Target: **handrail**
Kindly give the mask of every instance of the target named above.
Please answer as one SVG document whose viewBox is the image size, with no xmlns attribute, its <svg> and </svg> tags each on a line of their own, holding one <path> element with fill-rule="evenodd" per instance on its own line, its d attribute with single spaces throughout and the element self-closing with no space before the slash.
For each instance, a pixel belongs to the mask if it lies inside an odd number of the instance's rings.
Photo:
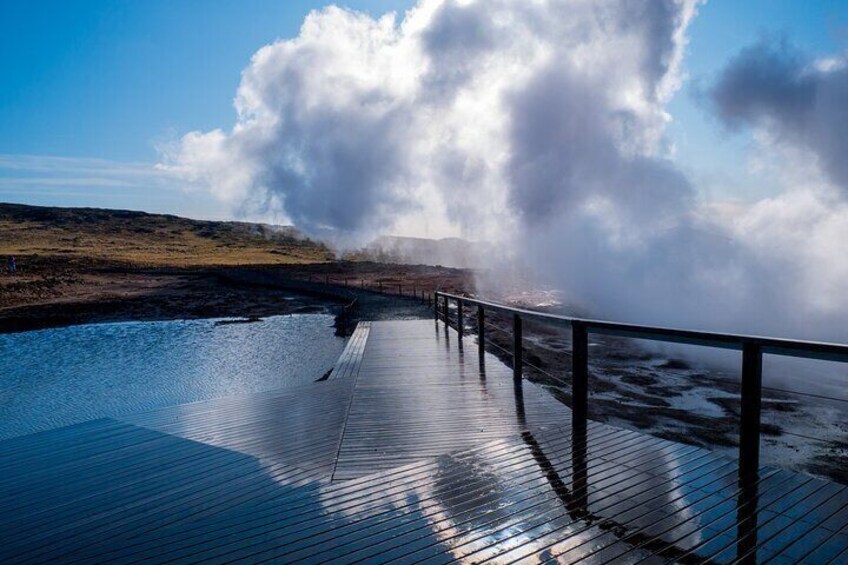
<svg viewBox="0 0 848 565">
<path fill-rule="evenodd" d="M 489 310 L 512 316 L 513 330 L 513 376 L 518 384 L 522 378 L 522 319 L 529 319 L 557 326 L 571 327 L 572 334 L 572 429 L 585 431 L 588 419 L 588 334 L 593 333 L 649 340 L 737 350 L 742 352 L 740 434 L 739 443 L 739 484 L 747 484 L 758 479 L 762 393 L 762 355 L 768 354 L 842 362 L 848 363 L 848 345 L 832 343 L 808 341 L 642 325 L 572 317 L 534 311 L 437 291 L 434 295 L 435 320 L 439 321 L 440 299 L 443 298 L 443 316 L 445 325 L 449 327 L 449 301 L 454 300 L 457 305 L 457 331 L 459 339 L 463 338 L 463 309 L 465 305 L 477 305 L 478 346 L 481 357 L 485 352 L 485 311 Z"/>
<path fill-rule="evenodd" d="M 574 323 L 582 324 L 592 333 L 658 341 L 737 350 L 741 351 L 745 343 L 755 343 L 766 353 L 787 356 L 842 362 L 848 362 L 848 345 L 832 343 L 767 337 L 754 335 L 724 333 L 656 326 L 650 326 L 559 315 L 512 307 L 506 305 L 437 291 L 435 294 L 451 300 L 460 300 L 464 303 L 476 305 L 505 314 L 517 314 L 523 317 L 559 326 L 570 326 Z"/>
</svg>

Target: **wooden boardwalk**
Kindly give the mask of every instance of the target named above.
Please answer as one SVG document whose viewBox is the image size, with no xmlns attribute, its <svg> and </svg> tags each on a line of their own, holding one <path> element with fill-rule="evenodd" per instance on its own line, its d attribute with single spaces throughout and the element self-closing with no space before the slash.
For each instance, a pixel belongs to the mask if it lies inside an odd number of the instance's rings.
<svg viewBox="0 0 848 565">
<path fill-rule="evenodd" d="M 738 486 L 736 461 L 704 450 L 596 423 L 583 432 L 570 429 L 570 411 L 532 383 L 513 384 L 512 371 L 490 355 L 480 360 L 472 337 L 461 348 L 456 333 L 428 321 L 374 322 L 358 328 L 328 379 L 302 387 L 175 406 L 116 420 L 105 419 L 0 442 L 0 563 L 169 563 L 173 562 L 480 563 L 848 563 L 848 489 L 844 486 L 773 468 L 761 468 L 759 482 Z"/>
</svg>

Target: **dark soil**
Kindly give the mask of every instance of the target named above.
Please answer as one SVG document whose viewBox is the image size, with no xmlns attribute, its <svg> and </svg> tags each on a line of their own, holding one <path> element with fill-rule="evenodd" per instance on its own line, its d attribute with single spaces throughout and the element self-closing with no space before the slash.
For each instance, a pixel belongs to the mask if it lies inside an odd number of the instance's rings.
<svg viewBox="0 0 848 565">
<path fill-rule="evenodd" d="M 353 314 L 356 319 L 414 318 L 432 316 L 425 297 L 438 289 L 453 291 L 471 279 L 468 271 L 435 267 L 341 262 L 315 265 L 181 269 L 172 268 L 134 269 L 104 262 L 86 264 L 70 261 L 19 258 L 19 264 L 29 269 L 25 275 L 4 278 L 0 294 L 0 334 L 79 324 L 123 321 L 210 318 L 234 318 L 250 320 L 274 315 L 328 311 L 339 313 L 352 296 L 361 297 Z"/>
</svg>

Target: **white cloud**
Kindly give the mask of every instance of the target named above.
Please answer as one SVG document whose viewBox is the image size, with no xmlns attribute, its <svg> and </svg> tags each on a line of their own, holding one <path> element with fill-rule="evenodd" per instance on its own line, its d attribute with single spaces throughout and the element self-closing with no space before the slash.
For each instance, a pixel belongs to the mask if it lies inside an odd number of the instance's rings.
<svg viewBox="0 0 848 565">
<path fill-rule="evenodd" d="M 767 133 L 773 142 L 785 143 L 808 152 L 806 158 L 818 160 L 822 168 L 832 182 L 848 191 L 848 162 L 845 158 L 845 133 L 848 128 L 848 59 L 844 56 L 831 57 L 812 62 L 786 41 L 758 43 L 743 50 L 727 65 L 711 92 L 712 99 L 721 118 L 731 127 L 753 127 Z"/>
<path fill-rule="evenodd" d="M 768 164 L 788 188 L 784 195 L 752 204 L 707 202 L 669 157 L 666 104 L 680 86 L 687 27 L 700 4 L 695 0 L 583 0 L 485 1 L 423 0 L 400 18 L 390 14 L 378 19 L 332 6 L 310 14 L 297 37 L 260 48 L 244 72 L 236 98 L 236 123 L 229 131 L 191 132 L 164 154 L 163 169 L 207 186 L 218 198 L 246 210 L 271 209 L 287 214 L 300 228 L 319 234 L 333 233 L 350 242 L 388 231 L 427 236 L 458 234 L 502 243 L 505 255 L 512 251 L 595 315 L 645 322 L 836 339 L 848 338 L 839 318 L 848 312 L 845 262 L 836 243 L 847 234 L 845 204 L 832 186 L 843 185 L 845 142 L 827 126 L 838 107 L 843 84 L 823 80 L 845 70 L 832 61 L 799 69 L 791 65 L 776 70 L 778 80 L 822 80 L 815 110 L 795 116 L 778 97 L 763 99 L 779 110 L 768 134 L 779 143 L 763 145 Z M 729 97 L 728 116 L 744 125 L 757 124 L 746 114 L 759 100 Z M 813 161 L 786 157 L 787 139 L 793 152 L 812 151 Z M 797 182 L 786 167 L 810 172 Z"/>
<path fill-rule="evenodd" d="M 0 154 L 0 200 L 26 204 L 78 206 L 106 206 L 137 209 L 152 212 L 180 213 L 192 217 L 220 218 L 228 216 L 228 212 L 211 202 L 200 187 L 159 168 L 153 163 L 111 161 L 106 159 L 46 156 L 40 155 Z"/>
<path fill-rule="evenodd" d="M 257 51 L 243 75 L 236 99 L 237 122 L 231 131 L 191 132 L 166 153 L 164 167 L 188 179 L 205 182 L 217 197 L 229 203 L 261 207 L 274 198 L 297 224 L 310 231 L 338 230 L 351 237 L 396 230 L 423 235 L 454 233 L 489 239 L 511 233 L 517 219 L 513 204 L 538 198 L 540 186 L 515 186 L 539 171 L 540 161 L 529 171 L 516 161 L 516 154 L 528 151 L 520 135 L 536 135 L 517 120 L 547 120 L 531 114 L 535 109 L 565 127 L 586 128 L 608 151 L 634 157 L 642 174 L 662 175 L 641 157 L 659 151 L 666 117 L 662 105 L 676 88 L 685 26 L 694 11 L 695 1 L 636 3 L 623 1 L 467 2 L 424 0 L 400 19 L 390 14 L 378 19 L 332 6 L 310 14 L 295 39 L 276 42 Z M 547 87 L 565 89 L 550 92 L 549 108 L 530 108 Z M 550 147 L 556 160 L 577 159 L 579 150 L 568 156 L 566 147 Z M 582 124 L 567 114 L 586 111 Z"/>
<path fill-rule="evenodd" d="M 59 187 L 63 186 L 74 187 L 84 186 L 97 187 L 113 187 L 123 189 L 149 189 L 157 187 L 176 188 L 186 183 L 178 180 L 171 173 L 160 170 L 152 163 L 121 162 L 92 158 L 77 158 L 35 155 L 0 154 L 0 187 L 37 187 L 42 186 Z"/>
</svg>

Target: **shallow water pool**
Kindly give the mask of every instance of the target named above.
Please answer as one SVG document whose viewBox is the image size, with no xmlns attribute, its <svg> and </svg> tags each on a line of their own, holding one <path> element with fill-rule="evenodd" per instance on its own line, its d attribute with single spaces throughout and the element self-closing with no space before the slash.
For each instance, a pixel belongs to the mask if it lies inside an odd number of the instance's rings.
<svg viewBox="0 0 848 565">
<path fill-rule="evenodd" d="M 175 404 L 244 393 L 256 392 L 312 383 L 332 367 L 345 345 L 345 339 L 334 336 L 333 317 L 324 313 L 270 317 L 254 323 L 216 324 L 216 320 L 189 320 L 95 324 L 0 335 L 0 440 L 12 437 L 96 418 L 114 416 Z"/>
</svg>

